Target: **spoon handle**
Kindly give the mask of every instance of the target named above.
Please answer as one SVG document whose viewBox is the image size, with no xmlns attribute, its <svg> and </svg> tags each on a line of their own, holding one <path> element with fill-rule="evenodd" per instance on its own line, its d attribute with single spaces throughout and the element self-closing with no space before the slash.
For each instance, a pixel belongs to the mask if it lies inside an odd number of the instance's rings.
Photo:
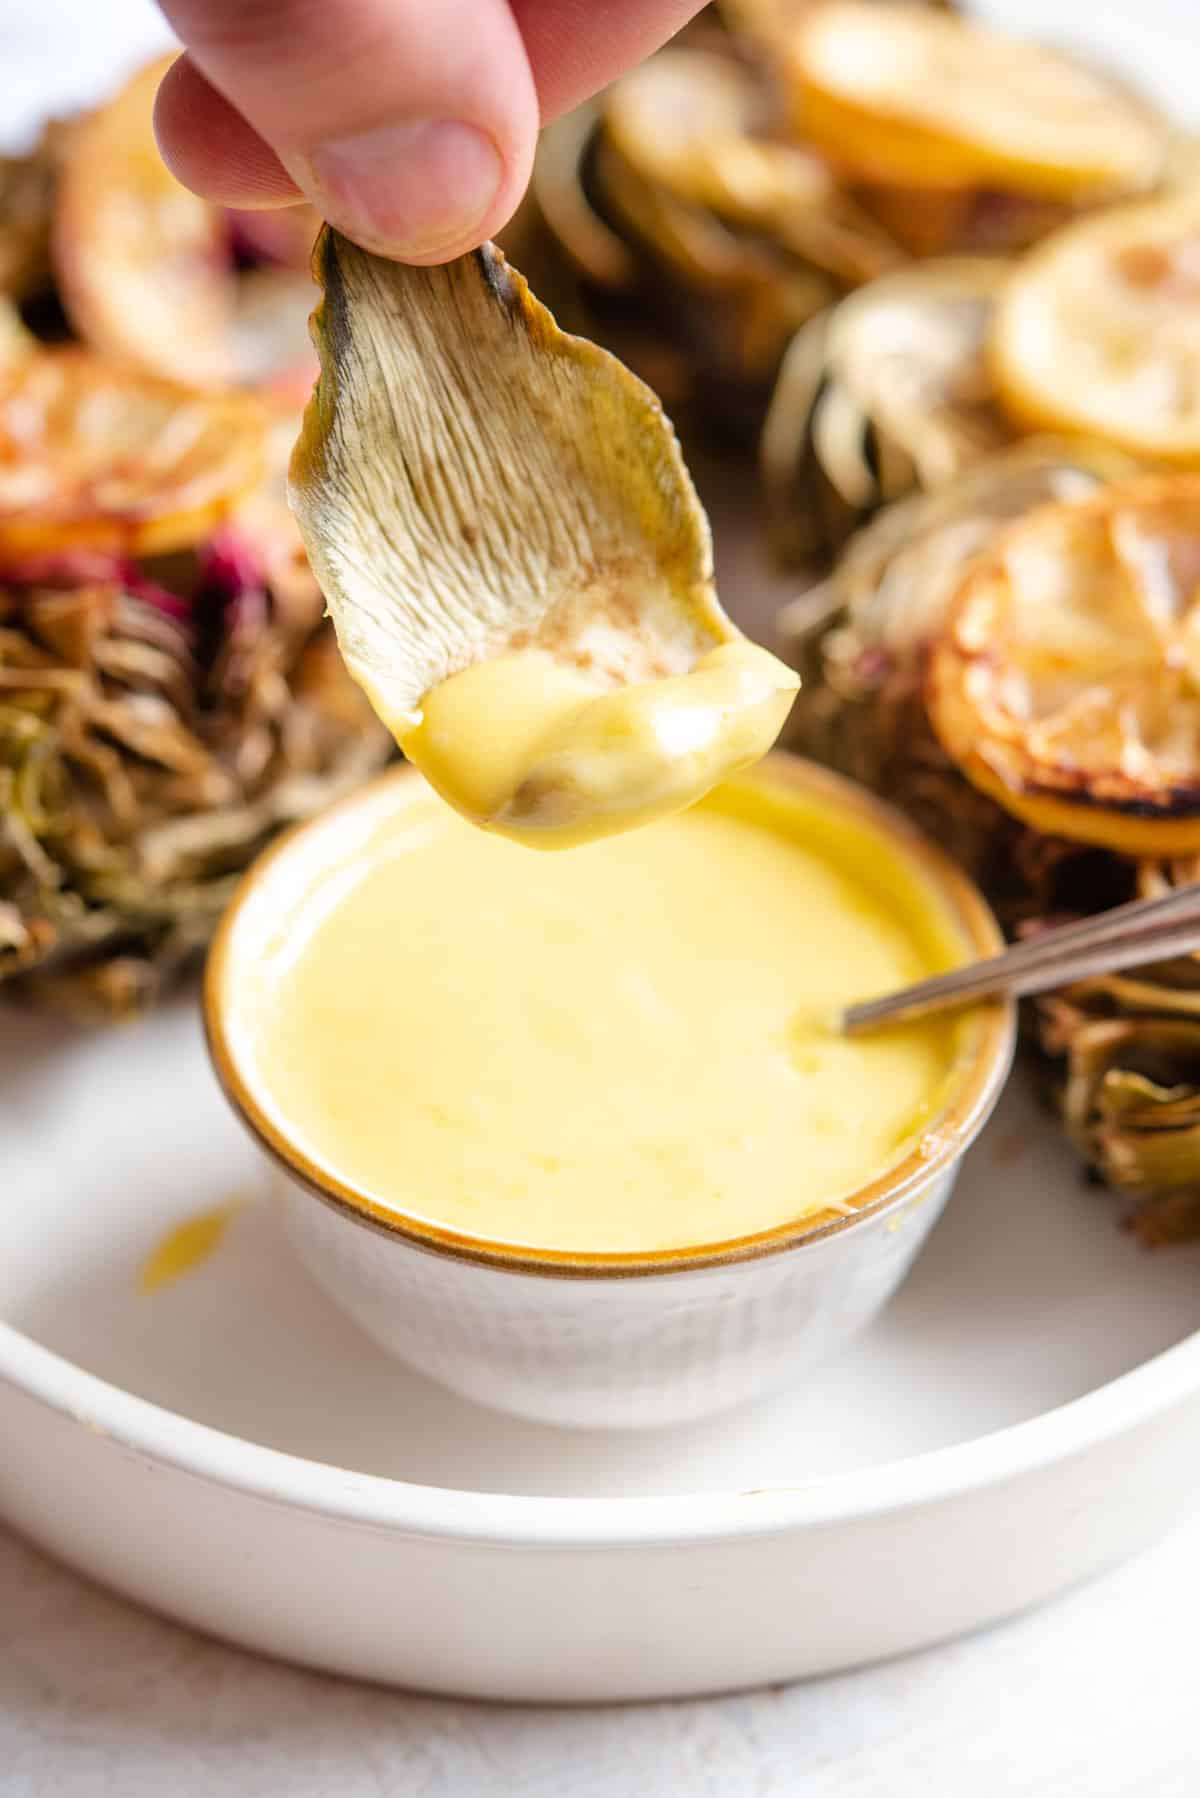
<svg viewBox="0 0 1200 1798">
<path fill-rule="evenodd" d="M 853 1035 L 997 996 L 1024 997 L 1093 976 L 1200 951 L 1200 888 L 1199 884 L 1151 901 L 1136 901 L 1075 924 L 1044 932 L 995 956 L 846 1009 L 841 1020 L 842 1032 Z"/>
</svg>

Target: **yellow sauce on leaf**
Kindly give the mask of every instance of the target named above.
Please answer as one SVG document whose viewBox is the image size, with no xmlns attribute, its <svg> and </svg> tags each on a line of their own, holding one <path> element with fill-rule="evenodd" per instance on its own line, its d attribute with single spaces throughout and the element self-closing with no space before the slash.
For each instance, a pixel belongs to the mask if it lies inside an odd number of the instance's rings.
<svg viewBox="0 0 1200 1798">
<path fill-rule="evenodd" d="M 157 1243 L 143 1264 L 138 1278 L 138 1289 L 144 1295 L 150 1295 L 195 1271 L 209 1259 L 219 1248 L 234 1217 L 247 1201 L 235 1198 L 184 1220 L 170 1229 Z"/>
<path fill-rule="evenodd" d="M 690 672 L 651 682 L 613 687 L 534 649 L 474 664 L 435 688 L 423 701 L 419 721 L 391 720 L 402 749 L 446 800 L 471 821 L 534 847 L 559 848 L 592 841 L 685 809 L 725 777 L 761 759 L 779 734 L 799 684 L 797 676 L 769 653 L 744 639 L 709 650 Z"/>
</svg>

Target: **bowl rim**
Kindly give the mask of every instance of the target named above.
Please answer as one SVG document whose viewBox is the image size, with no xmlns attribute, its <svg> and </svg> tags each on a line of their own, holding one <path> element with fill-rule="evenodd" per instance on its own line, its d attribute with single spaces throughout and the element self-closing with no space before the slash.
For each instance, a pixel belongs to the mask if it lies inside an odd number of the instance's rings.
<svg viewBox="0 0 1200 1798">
<path fill-rule="evenodd" d="M 1016 1006 L 1010 999 L 977 1006 L 980 1023 L 948 1101 L 901 1158 L 856 1190 L 853 1210 L 815 1227 L 800 1219 L 720 1241 L 651 1251 L 581 1251 L 544 1248 L 456 1231 L 382 1203 L 320 1166 L 277 1125 L 258 1101 L 231 1045 L 224 1017 L 238 923 L 268 870 L 290 853 L 301 838 L 316 835 L 400 783 L 429 791 L 419 771 L 405 763 L 374 777 L 315 816 L 287 830 L 245 873 L 209 946 L 201 1004 L 209 1058 L 228 1103 L 262 1149 L 303 1190 L 359 1226 L 423 1252 L 524 1275 L 593 1280 L 667 1275 L 730 1266 L 822 1243 L 885 1218 L 962 1157 L 989 1117 L 1010 1072 L 1015 1044 Z M 836 803 L 884 833 L 943 897 L 977 953 L 983 957 L 1004 947 L 1002 933 L 985 898 L 964 871 L 903 814 L 855 782 L 787 751 L 775 750 L 739 779 L 789 786 Z"/>
</svg>

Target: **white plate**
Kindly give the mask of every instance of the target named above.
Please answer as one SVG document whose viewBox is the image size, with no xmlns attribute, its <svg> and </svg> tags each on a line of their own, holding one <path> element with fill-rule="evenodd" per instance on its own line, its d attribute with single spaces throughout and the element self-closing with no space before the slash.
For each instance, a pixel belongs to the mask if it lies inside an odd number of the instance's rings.
<svg viewBox="0 0 1200 1798">
<path fill-rule="evenodd" d="M 708 1424 L 647 1437 L 575 1434 L 507 1421 L 445 1395 L 383 1357 L 310 1283 L 288 1252 L 271 1206 L 254 1192 L 259 1164 L 226 1112 L 207 1070 L 193 1007 L 185 1005 L 134 1029 L 93 1036 L 5 1013 L 0 1061 L 0 1511 L 33 1538 L 94 1577 L 179 1618 L 246 1645 L 344 1673 L 434 1690 L 520 1699 L 594 1700 L 703 1692 L 829 1670 L 930 1642 L 1021 1608 L 1141 1546 L 1190 1507 L 1200 1471 L 1200 1301 L 1200 1247 L 1151 1256 L 1116 1228 L 1114 1205 L 1084 1187 L 1056 1135 L 1015 1090 L 982 1141 L 910 1285 L 867 1337 L 803 1389 Z M 249 1199 L 210 1261 L 149 1297 L 137 1290 L 141 1264 L 174 1222 L 240 1193 Z"/>
<path fill-rule="evenodd" d="M 209 1264 L 150 1298 L 137 1294 L 140 1264 L 171 1223 L 253 1186 L 259 1171 L 207 1076 L 193 1011 L 183 1008 L 130 1032 L 86 1038 L 0 1014 L 0 1512 L 66 1561 L 152 1606 L 239 1643 L 337 1671 L 439 1691 L 528 1699 L 604 1699 L 696 1693 L 820 1672 L 931 1642 L 1027 1606 L 1143 1545 L 1191 1507 L 1200 1474 L 1200 1308 L 1200 1248 L 1150 1257 L 1115 1229 L 1113 1205 L 1084 1189 L 1061 1142 L 1016 1089 L 983 1139 L 913 1279 L 873 1332 L 805 1388 L 717 1422 L 650 1438 L 575 1435 L 502 1420 L 444 1395 L 386 1360 L 314 1289 L 285 1249 L 266 1204 L 248 1205 Z M 94 18 L 68 0 L 14 12 L 0 75 L 8 134 L 30 131 L 43 112 L 83 101 L 161 43 L 162 20 L 146 0 L 114 0 Z M 1146 0 L 1128 17 L 1074 0 L 986 0 L 998 22 L 1080 44 L 1147 81 L 1196 123 L 1193 42 L 1183 0 Z M 725 594 L 740 596 L 743 623 L 767 628 L 770 609 L 760 570 L 719 535 Z"/>
</svg>

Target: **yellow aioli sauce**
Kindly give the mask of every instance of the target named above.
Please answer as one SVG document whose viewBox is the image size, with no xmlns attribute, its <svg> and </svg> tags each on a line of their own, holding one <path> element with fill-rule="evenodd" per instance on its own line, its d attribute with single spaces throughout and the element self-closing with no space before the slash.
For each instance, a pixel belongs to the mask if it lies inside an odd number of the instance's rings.
<svg viewBox="0 0 1200 1798">
<path fill-rule="evenodd" d="M 777 738 L 798 689 L 798 676 L 766 651 L 742 638 L 712 649 L 687 673 L 645 683 L 614 687 L 600 677 L 561 662 L 543 649 L 527 649 L 473 664 L 427 693 L 418 714 L 391 715 L 384 695 L 372 689 L 372 701 L 410 759 L 444 798 L 474 823 L 534 847 L 572 847 L 682 811 L 727 776 L 762 758 Z"/>
<path fill-rule="evenodd" d="M 760 774 L 724 786 L 692 810 L 643 831 L 533 864 L 518 846 L 472 829 L 414 780 L 397 779 L 395 805 L 281 919 L 270 952 L 248 976 L 238 1008 L 252 1012 L 256 1084 L 304 1156 L 375 1202 L 470 1236 L 549 1249 L 638 1253 L 719 1242 L 840 1207 L 911 1144 L 944 1099 L 962 1026 L 931 1020 L 848 1041 L 829 1027 L 838 1008 L 961 960 L 960 933 L 906 857 L 874 827 Z"/>
<path fill-rule="evenodd" d="M 221 1245 L 232 1222 L 247 1201 L 236 1197 L 186 1219 L 170 1228 L 156 1244 L 142 1265 L 138 1282 L 140 1292 L 146 1295 L 154 1293 L 195 1271 L 212 1257 Z"/>
</svg>

